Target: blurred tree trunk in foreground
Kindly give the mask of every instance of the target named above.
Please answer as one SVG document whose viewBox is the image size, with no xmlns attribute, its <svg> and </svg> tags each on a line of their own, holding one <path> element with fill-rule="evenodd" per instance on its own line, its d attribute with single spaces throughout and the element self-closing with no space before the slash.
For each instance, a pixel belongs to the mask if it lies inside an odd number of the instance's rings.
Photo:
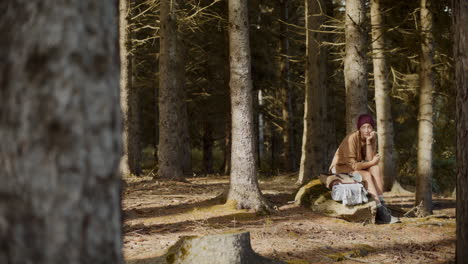
<svg viewBox="0 0 468 264">
<path fill-rule="evenodd" d="M 416 191 L 416 205 L 422 204 L 421 211 L 423 215 L 427 215 L 432 214 L 432 173 L 433 175 L 432 160 L 433 132 L 433 98 L 434 84 L 432 71 L 433 63 L 433 23 L 432 14 L 430 8 L 430 0 L 421 0 L 420 18 L 421 30 L 421 39 L 420 70 L 419 80 L 420 86 L 419 113 L 418 142 L 417 182 Z"/>
<path fill-rule="evenodd" d="M 120 180 L 118 169 L 121 153 L 121 119 L 119 106 L 118 15 L 116 1 L 28 1 L 12 0 L 0 2 L 0 30 L 2 37 L 0 44 L 0 81 L 2 102 L 0 106 L 0 197 L 0 263 L 33 263 L 37 264 L 80 263 L 122 263 Z"/>
<path fill-rule="evenodd" d="M 456 86 L 457 92 L 456 101 L 457 147 L 456 151 L 457 163 L 457 197 L 456 220 L 457 232 L 456 263 L 465 263 L 468 258 L 468 225 L 468 145 L 468 49 L 468 44 L 466 36 L 468 35 L 468 2 L 461 0 L 453 0 L 454 30 L 454 48 L 455 68 Z"/>
</svg>

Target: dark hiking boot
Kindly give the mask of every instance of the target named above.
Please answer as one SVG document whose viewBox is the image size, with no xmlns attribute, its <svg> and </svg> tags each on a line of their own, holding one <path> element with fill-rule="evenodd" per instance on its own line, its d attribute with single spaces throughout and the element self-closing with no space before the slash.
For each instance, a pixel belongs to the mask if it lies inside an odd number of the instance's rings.
<svg viewBox="0 0 468 264">
<path fill-rule="evenodd" d="M 377 206 L 376 223 L 379 224 L 390 224 L 399 223 L 400 221 L 398 217 L 395 217 L 391 215 L 391 211 L 386 207 L 382 205 L 378 205 L 380 206 Z"/>
</svg>

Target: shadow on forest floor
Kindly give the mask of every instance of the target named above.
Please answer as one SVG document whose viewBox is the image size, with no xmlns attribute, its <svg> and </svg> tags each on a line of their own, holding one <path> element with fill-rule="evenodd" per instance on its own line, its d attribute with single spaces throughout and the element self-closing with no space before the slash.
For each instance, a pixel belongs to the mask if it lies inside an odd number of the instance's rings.
<svg viewBox="0 0 468 264">
<path fill-rule="evenodd" d="M 299 263 L 328 263 L 336 261 L 331 256 L 355 250 L 358 245 L 367 245 L 374 249 L 365 256 L 356 256 L 360 261 L 346 259 L 339 263 L 356 263 L 364 261 L 376 263 L 452 263 L 455 251 L 454 243 L 455 239 L 455 203 L 453 199 L 434 196 L 434 214 L 444 214 L 450 217 L 421 219 L 417 218 L 404 218 L 401 224 L 389 225 L 377 225 L 354 223 L 315 214 L 311 210 L 288 203 L 294 198 L 292 194 L 297 188 L 293 177 L 281 177 L 261 180 L 261 188 L 266 198 L 280 209 L 271 215 L 260 215 L 244 210 L 235 210 L 225 206 L 212 199 L 228 187 L 228 177 L 189 178 L 191 184 L 170 182 L 146 181 L 142 179 L 137 183 L 127 186 L 124 191 L 124 250 L 127 263 L 149 263 L 156 260 L 155 256 L 172 245 L 182 236 L 204 235 L 228 232 L 235 230 L 245 230 L 251 232 L 252 246 L 255 251 L 266 257 Z M 414 196 L 394 196 L 387 199 L 388 204 L 399 207 L 405 211 L 414 207 Z"/>
</svg>

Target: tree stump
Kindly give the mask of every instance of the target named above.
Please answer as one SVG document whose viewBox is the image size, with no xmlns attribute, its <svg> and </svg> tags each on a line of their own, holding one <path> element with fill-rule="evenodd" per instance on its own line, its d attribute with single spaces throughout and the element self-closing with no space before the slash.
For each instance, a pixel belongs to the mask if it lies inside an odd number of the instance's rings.
<svg viewBox="0 0 468 264">
<path fill-rule="evenodd" d="M 284 262 L 265 258 L 254 252 L 250 243 L 250 232 L 239 232 L 237 233 L 230 233 L 213 235 L 198 237 L 183 237 L 166 251 L 164 255 L 155 259 L 149 260 L 131 261 L 128 263 L 137 264 L 287 264 Z"/>
<path fill-rule="evenodd" d="M 376 202 L 371 200 L 367 203 L 352 206 L 344 205 L 340 202 L 331 199 L 331 191 L 324 186 L 319 179 L 316 179 L 311 181 L 306 185 L 300 188 L 295 197 L 295 204 L 310 208 L 315 212 L 324 215 L 343 219 L 352 222 L 362 222 L 375 223 L 376 207 Z"/>
</svg>

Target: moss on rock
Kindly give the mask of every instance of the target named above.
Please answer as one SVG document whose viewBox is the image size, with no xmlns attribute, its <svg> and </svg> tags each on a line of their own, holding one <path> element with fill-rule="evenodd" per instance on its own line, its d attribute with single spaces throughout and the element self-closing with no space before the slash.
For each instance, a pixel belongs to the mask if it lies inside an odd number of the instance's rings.
<svg viewBox="0 0 468 264">
<path fill-rule="evenodd" d="M 317 199 L 324 199 L 320 197 L 322 197 L 326 198 L 328 196 L 332 197 L 331 196 L 330 191 L 323 185 L 319 179 L 316 179 L 311 181 L 307 184 L 301 187 L 297 193 L 295 197 L 295 204 L 307 207 L 314 203 Z"/>
<path fill-rule="evenodd" d="M 367 203 L 352 206 L 344 205 L 340 202 L 335 201 L 331 199 L 331 191 L 325 187 L 319 179 L 314 179 L 307 184 L 300 188 L 295 197 L 295 204 L 310 208 L 315 212 L 328 216 L 340 218 L 352 222 L 362 222 L 375 223 L 376 205 L 375 201 L 371 201 Z"/>
</svg>

